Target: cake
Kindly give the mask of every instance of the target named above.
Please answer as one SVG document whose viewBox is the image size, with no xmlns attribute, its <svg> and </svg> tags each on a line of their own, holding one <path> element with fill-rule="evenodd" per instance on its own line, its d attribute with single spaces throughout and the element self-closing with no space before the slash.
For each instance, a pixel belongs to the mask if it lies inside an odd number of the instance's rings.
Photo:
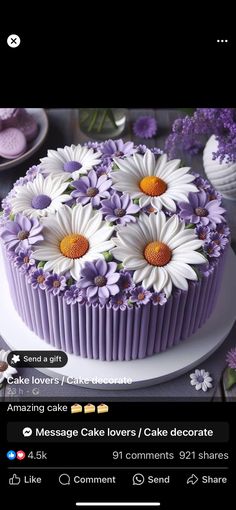
<svg viewBox="0 0 236 510">
<path fill-rule="evenodd" d="M 229 242 L 229 231 L 220 194 L 214 190 L 208 181 L 181 164 L 180 160 L 170 160 L 158 149 L 152 149 L 129 142 L 109 140 L 101 143 L 90 142 L 84 145 L 73 145 L 49 151 L 39 164 L 30 168 L 15 184 L 2 204 L 0 238 L 11 296 L 17 312 L 30 329 L 55 348 L 86 358 L 110 361 L 143 358 L 165 351 L 191 336 L 206 322 L 213 310 L 219 293 Z"/>
</svg>

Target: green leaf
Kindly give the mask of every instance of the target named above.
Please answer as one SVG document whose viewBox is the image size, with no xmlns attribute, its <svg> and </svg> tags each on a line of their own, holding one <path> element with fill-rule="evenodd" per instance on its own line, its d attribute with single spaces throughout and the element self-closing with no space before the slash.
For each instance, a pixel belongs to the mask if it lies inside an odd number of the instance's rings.
<svg viewBox="0 0 236 510">
<path fill-rule="evenodd" d="M 133 200 L 133 203 L 137 205 L 139 205 L 139 199 L 137 198 Z"/>
<path fill-rule="evenodd" d="M 47 261 L 40 261 L 37 266 L 39 268 L 43 268 L 45 266 L 46 262 Z"/>
<path fill-rule="evenodd" d="M 108 251 L 104 252 L 103 251 L 103 255 L 107 263 L 108 262 L 109 262 L 113 260 L 113 255 Z"/>
<path fill-rule="evenodd" d="M 190 229 L 195 228 L 195 224 L 191 223 L 189 224 L 184 228 L 186 229 Z"/>
<path fill-rule="evenodd" d="M 235 383 L 236 385 L 236 370 L 228 367 L 226 370 L 226 389 L 229 390 Z"/>
<path fill-rule="evenodd" d="M 119 271 L 123 269 L 124 267 L 125 266 L 121 263 L 120 262 L 117 266 L 117 268 Z"/>
<path fill-rule="evenodd" d="M 70 278 L 66 280 L 67 287 L 68 285 L 69 287 L 75 283 L 75 281 L 71 276 Z"/>
<path fill-rule="evenodd" d="M 9 218 L 11 221 L 14 221 L 15 215 L 12 213 L 10 213 Z"/>
</svg>

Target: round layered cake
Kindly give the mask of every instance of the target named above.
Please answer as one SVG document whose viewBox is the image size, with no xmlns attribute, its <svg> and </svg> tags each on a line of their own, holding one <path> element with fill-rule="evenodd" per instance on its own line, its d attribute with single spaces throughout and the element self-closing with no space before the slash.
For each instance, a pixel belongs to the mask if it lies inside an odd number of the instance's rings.
<svg viewBox="0 0 236 510">
<path fill-rule="evenodd" d="M 108 140 L 102 143 L 92 143 L 49 150 L 47 156 L 41 159 L 40 164 L 32 167 L 19 179 L 3 202 L 0 231 L 2 248 L 11 296 L 15 307 L 22 319 L 32 331 L 54 347 L 79 356 L 107 361 L 143 358 L 170 348 L 191 335 L 206 322 L 214 307 L 218 296 L 229 242 L 229 232 L 220 196 L 209 183 L 197 174 L 191 173 L 189 167 L 181 166 L 180 160 L 170 160 L 158 149 L 152 149 L 129 142 Z"/>
</svg>

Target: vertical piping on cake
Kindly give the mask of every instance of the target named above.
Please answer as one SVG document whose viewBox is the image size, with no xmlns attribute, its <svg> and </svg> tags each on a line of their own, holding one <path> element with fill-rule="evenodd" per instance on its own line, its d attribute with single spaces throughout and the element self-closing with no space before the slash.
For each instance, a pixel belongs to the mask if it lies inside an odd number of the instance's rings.
<svg viewBox="0 0 236 510">
<path fill-rule="evenodd" d="M 125 360 L 129 361 L 130 360 L 132 359 L 132 342 L 133 336 L 134 316 L 134 307 L 129 307 L 121 312 L 126 315 L 127 319 L 126 335 L 125 348 Z"/>
</svg>

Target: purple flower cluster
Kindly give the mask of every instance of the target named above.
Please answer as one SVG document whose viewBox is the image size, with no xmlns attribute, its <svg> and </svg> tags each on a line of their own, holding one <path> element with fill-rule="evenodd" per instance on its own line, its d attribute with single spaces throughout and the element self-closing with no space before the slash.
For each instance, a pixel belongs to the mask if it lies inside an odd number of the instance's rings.
<svg viewBox="0 0 236 510">
<path fill-rule="evenodd" d="M 233 348 L 227 353 L 226 360 L 227 363 L 229 368 L 236 370 L 236 347 L 234 348 Z"/>
<path fill-rule="evenodd" d="M 189 116 L 177 119 L 172 126 L 172 132 L 166 140 L 165 149 L 170 159 L 174 158 L 179 156 L 181 151 L 194 155 L 202 149 L 204 145 L 203 137 L 206 138 L 213 134 L 215 135 L 218 142 L 218 149 L 213 155 L 213 159 L 219 158 L 221 162 L 236 162 L 236 108 L 198 108 L 191 117 Z"/>
<path fill-rule="evenodd" d="M 101 151 L 102 155 L 102 159 L 108 164 L 111 162 L 113 157 L 117 157 L 121 158 L 131 156 L 136 150 L 134 147 L 134 143 L 130 141 L 129 142 L 125 142 L 124 143 L 122 139 L 115 140 L 111 140 L 111 139 L 100 144 L 99 149 Z"/>
<path fill-rule="evenodd" d="M 133 131 L 136 136 L 147 139 L 152 137 L 156 135 L 157 129 L 157 123 L 155 118 L 154 117 L 146 116 L 142 116 L 137 119 L 133 125 Z"/>
</svg>

